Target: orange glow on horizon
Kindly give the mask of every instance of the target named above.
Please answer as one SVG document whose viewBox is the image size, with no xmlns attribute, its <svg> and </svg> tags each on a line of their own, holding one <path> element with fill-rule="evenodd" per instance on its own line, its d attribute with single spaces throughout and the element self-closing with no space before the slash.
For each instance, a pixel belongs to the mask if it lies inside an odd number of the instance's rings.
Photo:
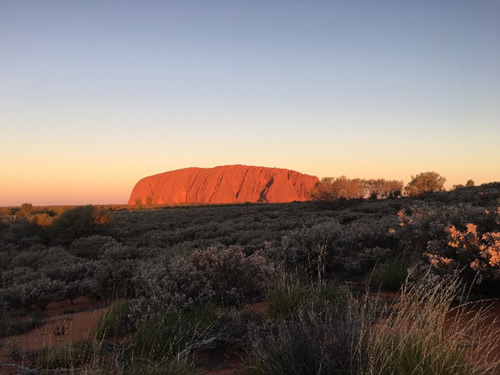
<svg viewBox="0 0 500 375">
<path fill-rule="evenodd" d="M 74 173 L 61 178 L 61 174 L 46 175 L 41 179 L 41 173 L 22 174 L 18 171 L 12 177 L 2 181 L 0 188 L 0 206 L 18 206 L 26 201 L 37 205 L 64 205 L 97 204 L 126 204 L 135 185 L 141 178 L 179 168 L 175 166 L 170 169 L 164 170 L 147 171 L 141 174 L 138 170 L 129 173 L 123 170 L 114 172 L 87 174 Z M 457 168 L 450 168 L 447 174 L 443 168 L 412 168 L 412 172 L 400 171 L 404 168 L 394 169 L 394 173 L 381 167 L 369 170 L 361 166 L 349 166 L 352 168 L 332 168 L 330 173 L 327 167 L 320 168 L 317 164 L 314 168 L 306 169 L 304 163 L 300 163 L 295 169 L 288 166 L 271 165 L 271 167 L 285 168 L 320 177 L 338 177 L 344 175 L 349 178 L 378 178 L 403 180 L 405 184 L 409 182 L 410 176 L 422 172 L 432 170 L 447 178 L 446 187 L 448 189 L 457 184 L 465 184 L 468 179 L 472 179 L 477 186 L 484 183 L 500 181 L 499 177 L 484 168 L 478 168 L 472 172 L 461 171 Z M 255 163 L 252 165 L 261 165 L 264 163 Z M 212 167 L 202 165 L 200 167 Z"/>
</svg>

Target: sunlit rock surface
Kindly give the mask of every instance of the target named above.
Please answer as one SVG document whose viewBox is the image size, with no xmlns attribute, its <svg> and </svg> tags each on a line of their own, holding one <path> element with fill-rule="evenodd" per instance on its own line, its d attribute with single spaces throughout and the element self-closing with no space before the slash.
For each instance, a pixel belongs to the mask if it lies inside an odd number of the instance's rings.
<svg viewBox="0 0 500 375">
<path fill-rule="evenodd" d="M 186 168 L 163 173 L 143 178 L 134 187 L 128 203 L 133 205 L 139 200 L 144 204 L 150 196 L 152 204 L 210 203 L 215 204 L 245 202 L 264 202 L 277 203 L 308 200 L 308 193 L 320 179 L 316 177 L 285 169 L 237 165 L 231 165 L 212 168 Z"/>
</svg>

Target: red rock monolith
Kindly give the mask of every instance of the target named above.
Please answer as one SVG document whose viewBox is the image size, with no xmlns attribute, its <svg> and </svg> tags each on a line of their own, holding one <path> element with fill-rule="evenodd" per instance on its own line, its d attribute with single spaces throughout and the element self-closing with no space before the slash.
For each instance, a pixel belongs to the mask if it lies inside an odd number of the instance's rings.
<svg viewBox="0 0 500 375">
<path fill-rule="evenodd" d="M 308 193 L 315 185 L 319 181 L 318 177 L 307 175 L 294 171 L 285 169 L 237 165 L 230 165 L 211 168 L 186 168 L 163 173 L 143 178 L 135 186 L 130 197 L 128 204 L 135 204 L 139 199 L 144 205 L 150 196 L 152 204 L 176 204 L 191 203 L 214 204 L 248 202 L 261 202 L 278 203 L 309 200 Z"/>
</svg>

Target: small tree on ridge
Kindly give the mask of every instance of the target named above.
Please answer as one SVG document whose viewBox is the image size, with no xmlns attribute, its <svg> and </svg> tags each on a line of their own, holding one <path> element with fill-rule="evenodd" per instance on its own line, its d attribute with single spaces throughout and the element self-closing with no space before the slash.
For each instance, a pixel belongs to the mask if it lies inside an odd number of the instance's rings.
<svg viewBox="0 0 500 375">
<path fill-rule="evenodd" d="M 411 196 L 415 196 L 431 192 L 438 192 L 444 190 L 444 184 L 446 181 L 446 179 L 435 172 L 423 172 L 411 177 L 411 180 L 405 188 L 406 193 Z"/>
</svg>

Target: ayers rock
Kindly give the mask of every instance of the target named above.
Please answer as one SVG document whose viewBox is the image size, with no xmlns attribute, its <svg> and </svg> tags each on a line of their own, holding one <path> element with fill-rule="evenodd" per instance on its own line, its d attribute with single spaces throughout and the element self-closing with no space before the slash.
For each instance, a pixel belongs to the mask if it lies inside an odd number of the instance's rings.
<svg viewBox="0 0 500 375">
<path fill-rule="evenodd" d="M 133 204 L 140 199 L 142 203 L 146 203 L 146 198 L 151 197 L 153 204 L 167 204 L 200 203 L 212 204 L 246 202 L 264 202 L 277 203 L 308 200 L 308 193 L 315 185 L 319 181 L 318 177 L 302 174 L 298 172 L 285 169 L 237 165 L 230 165 L 211 168 L 188 168 L 171 171 L 143 178 L 133 188 L 128 204 Z"/>
</svg>

